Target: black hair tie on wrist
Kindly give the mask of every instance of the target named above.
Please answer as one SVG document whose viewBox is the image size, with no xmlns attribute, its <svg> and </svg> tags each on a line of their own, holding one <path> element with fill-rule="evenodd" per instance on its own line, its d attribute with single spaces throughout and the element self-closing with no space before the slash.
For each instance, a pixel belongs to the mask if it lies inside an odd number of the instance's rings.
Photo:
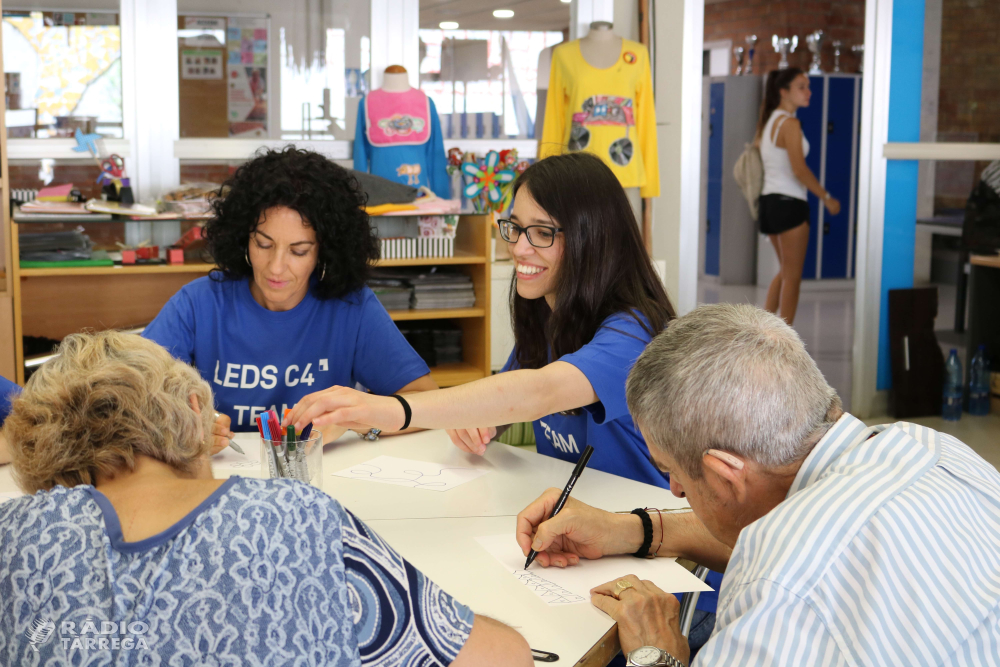
<svg viewBox="0 0 1000 667">
<path fill-rule="evenodd" d="M 409 427 L 411 421 L 412 413 L 411 409 L 407 401 L 401 396 L 397 394 L 391 395 L 400 402 L 404 410 L 405 420 L 403 426 L 398 430 L 403 431 Z"/>
<path fill-rule="evenodd" d="M 638 515 L 642 523 L 644 536 L 642 546 L 632 555 L 638 558 L 647 558 L 651 545 L 653 534 L 652 522 L 646 510 L 641 508 L 636 508 L 630 513 Z"/>
</svg>

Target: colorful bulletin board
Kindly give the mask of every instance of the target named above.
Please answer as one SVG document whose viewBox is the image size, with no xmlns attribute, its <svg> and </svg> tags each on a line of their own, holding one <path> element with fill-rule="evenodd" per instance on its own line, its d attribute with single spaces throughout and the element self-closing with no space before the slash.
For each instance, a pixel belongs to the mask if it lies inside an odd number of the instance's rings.
<svg viewBox="0 0 1000 667">
<path fill-rule="evenodd" d="M 267 94 L 268 22 L 266 18 L 250 17 L 229 17 L 227 24 L 227 117 L 229 125 L 229 137 L 266 137 L 268 117 Z"/>
</svg>

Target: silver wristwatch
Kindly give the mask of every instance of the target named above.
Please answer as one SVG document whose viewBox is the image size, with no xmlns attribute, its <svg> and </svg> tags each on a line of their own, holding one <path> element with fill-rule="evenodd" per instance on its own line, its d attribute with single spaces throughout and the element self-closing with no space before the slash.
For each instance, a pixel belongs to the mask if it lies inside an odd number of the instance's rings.
<svg viewBox="0 0 1000 667">
<path fill-rule="evenodd" d="M 654 667 L 658 666 L 675 667 L 685 667 L 682 663 L 670 654 L 658 648 L 651 646 L 642 646 L 628 653 L 626 666 L 635 667 Z"/>
</svg>

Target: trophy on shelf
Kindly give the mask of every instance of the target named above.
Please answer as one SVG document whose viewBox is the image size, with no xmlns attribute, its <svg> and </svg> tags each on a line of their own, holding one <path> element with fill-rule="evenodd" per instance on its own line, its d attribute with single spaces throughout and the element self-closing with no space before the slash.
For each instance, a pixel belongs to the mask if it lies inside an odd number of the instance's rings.
<svg viewBox="0 0 1000 667">
<path fill-rule="evenodd" d="M 841 72 L 840 63 L 841 49 L 843 45 L 842 40 L 833 40 L 831 44 L 833 48 L 834 54 L 834 67 L 832 71 L 837 73 Z"/>
<path fill-rule="evenodd" d="M 743 73 L 747 75 L 753 74 L 753 59 L 755 52 L 755 46 L 757 41 L 757 37 L 754 33 L 745 37 L 745 42 L 747 45 L 747 55 L 746 66 Z"/>
<path fill-rule="evenodd" d="M 817 30 L 806 36 L 805 40 L 812 57 L 808 73 L 814 75 L 823 73 L 821 59 L 822 42 L 824 35 L 823 30 Z"/>
<path fill-rule="evenodd" d="M 851 51 L 856 54 L 859 59 L 858 64 L 858 72 L 863 74 L 863 62 L 865 46 L 863 43 L 851 46 Z"/>
<path fill-rule="evenodd" d="M 774 49 L 780 56 L 780 60 L 778 65 L 778 69 L 786 69 L 789 67 L 788 54 L 794 52 L 798 44 L 798 37 L 794 34 L 791 38 L 785 37 L 780 38 L 775 33 L 772 37 L 772 45 Z"/>
<path fill-rule="evenodd" d="M 744 49 L 741 45 L 733 48 L 733 53 L 736 59 L 737 67 L 736 65 L 735 75 L 742 75 L 743 71 L 744 55 Z"/>
</svg>

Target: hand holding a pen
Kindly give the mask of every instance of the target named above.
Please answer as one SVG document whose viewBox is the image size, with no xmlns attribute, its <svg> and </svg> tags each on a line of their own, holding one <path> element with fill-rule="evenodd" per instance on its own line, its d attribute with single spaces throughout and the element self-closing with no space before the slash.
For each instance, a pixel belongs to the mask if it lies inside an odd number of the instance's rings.
<svg viewBox="0 0 1000 667">
<path fill-rule="evenodd" d="M 230 439 L 234 437 L 235 433 L 230 429 L 231 423 L 231 418 L 227 415 L 216 412 L 212 430 L 212 443 L 210 455 L 215 455 L 230 444 Z"/>
<path fill-rule="evenodd" d="M 616 514 L 597 509 L 569 496 L 561 511 L 552 518 L 548 518 L 560 498 L 562 490 L 551 487 L 517 516 L 516 539 L 526 557 L 533 548 L 537 553 L 535 561 L 544 567 L 552 566 L 561 567 L 578 564 L 580 558 L 595 559 L 605 556 L 635 552 L 642 544 L 643 537 L 641 521 L 637 516 Z"/>
</svg>

